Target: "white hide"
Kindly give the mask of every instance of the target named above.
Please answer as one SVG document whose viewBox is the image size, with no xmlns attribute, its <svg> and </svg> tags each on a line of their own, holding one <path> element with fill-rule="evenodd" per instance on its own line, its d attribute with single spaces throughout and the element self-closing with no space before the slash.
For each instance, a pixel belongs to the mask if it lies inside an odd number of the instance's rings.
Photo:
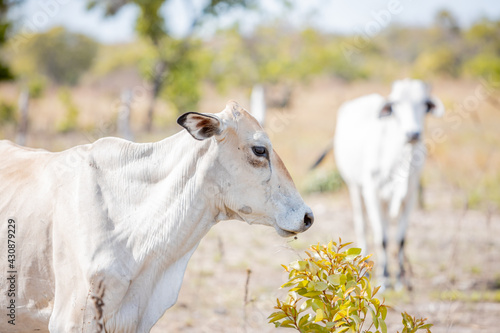
<svg viewBox="0 0 500 333">
<path fill-rule="evenodd" d="M 0 323 L 0 332 L 106 332 L 135 333 L 148 332 L 165 311 L 176 302 L 187 263 L 201 239 L 213 225 L 222 220 L 235 219 L 272 226 L 281 236 L 290 236 L 306 230 L 313 222 L 312 213 L 302 200 L 285 168 L 259 124 L 234 102 L 229 102 L 224 111 L 217 114 L 190 113 L 179 118 L 179 123 L 188 129 L 159 142 L 139 144 L 115 138 L 106 138 L 58 153 L 23 148 L 6 141 L 0 141 L 0 243 L 7 245 L 7 220 L 15 220 L 16 325 L 9 325 L 4 314 Z M 4 248 L 0 268 L 4 275 L 9 270 Z M 6 311 L 11 299 L 4 294 L 0 299 L 0 307 Z M 8 289 L 8 281 L 4 277 L 0 281 L 2 293 Z M 257 156 L 254 151 L 257 145 L 259 153 L 265 150 L 266 156 Z"/>
<path fill-rule="evenodd" d="M 354 216 L 355 228 L 359 246 L 365 250 L 367 246 L 364 221 L 363 206 L 373 231 L 373 238 L 377 256 L 376 260 L 380 268 L 379 274 L 388 277 L 386 248 L 387 242 L 387 224 L 389 219 L 399 218 L 398 245 L 400 245 L 400 277 L 403 273 L 403 248 L 409 213 L 414 203 L 420 176 L 426 153 L 423 143 L 424 119 L 426 113 L 432 113 L 439 117 L 444 111 L 442 104 L 439 100 L 429 95 L 429 88 L 421 81 L 409 79 L 395 82 L 388 98 L 375 94 L 364 96 L 343 104 L 339 110 L 334 143 L 334 153 L 338 169 L 349 189 Z"/>
</svg>

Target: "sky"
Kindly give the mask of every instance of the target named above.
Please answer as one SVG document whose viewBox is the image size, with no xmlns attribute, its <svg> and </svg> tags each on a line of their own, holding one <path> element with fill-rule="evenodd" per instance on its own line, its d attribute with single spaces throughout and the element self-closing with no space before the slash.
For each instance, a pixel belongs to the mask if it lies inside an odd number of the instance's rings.
<svg viewBox="0 0 500 333">
<path fill-rule="evenodd" d="M 294 27 L 312 26 L 326 32 L 343 33 L 341 34 L 360 33 L 372 34 L 393 23 L 413 25 L 427 25 L 433 22 L 436 12 L 442 9 L 447 9 L 455 16 L 462 27 L 467 27 L 480 18 L 500 19 L 500 0 L 494 0 L 350 0 L 291 0 L 294 4 L 293 10 L 283 13 L 282 8 L 277 0 L 260 0 L 264 9 L 263 13 L 238 11 L 211 22 L 205 27 L 203 33 L 208 36 L 219 27 L 227 27 L 235 22 L 239 23 L 243 31 L 250 31 L 255 25 L 263 20 L 286 16 L 289 23 Z M 116 16 L 109 18 L 104 17 L 102 10 L 98 9 L 87 11 L 85 6 L 86 0 L 27 0 L 25 4 L 13 12 L 19 31 L 41 32 L 56 26 L 65 26 L 71 31 L 84 33 L 103 43 L 119 43 L 131 41 L 135 38 L 134 24 L 138 9 L 130 5 L 123 8 Z M 170 0 L 169 5 L 161 8 L 167 19 L 169 29 L 175 36 L 181 36 L 185 33 L 193 7 L 187 7 L 187 0 Z M 204 0 L 193 0 L 195 10 L 201 6 Z"/>
</svg>

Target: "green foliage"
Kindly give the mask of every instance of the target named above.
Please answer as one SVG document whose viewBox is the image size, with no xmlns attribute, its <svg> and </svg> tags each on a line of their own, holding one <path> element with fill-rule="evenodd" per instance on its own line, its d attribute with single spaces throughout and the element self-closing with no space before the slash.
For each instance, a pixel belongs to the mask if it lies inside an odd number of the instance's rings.
<svg viewBox="0 0 500 333">
<path fill-rule="evenodd" d="M 467 202 L 468 206 L 472 209 L 488 209 L 488 206 L 492 205 L 493 206 L 500 207 L 500 188 L 498 185 L 500 182 L 500 173 L 498 170 L 497 172 L 489 175 L 484 175 L 479 182 L 474 184 L 467 194 Z"/>
<path fill-rule="evenodd" d="M 480 53 L 470 59 L 464 63 L 463 68 L 463 73 L 469 76 L 476 77 L 483 77 L 488 79 L 488 80 L 496 82 L 500 80 L 500 56 L 490 53 Z"/>
<path fill-rule="evenodd" d="M 78 119 L 79 111 L 73 100 L 70 90 L 67 88 L 63 88 L 59 90 L 59 98 L 62 103 L 65 107 L 66 113 L 65 119 L 58 125 L 58 131 L 63 132 L 63 133 L 72 131 L 77 129 L 78 123 Z"/>
<path fill-rule="evenodd" d="M 427 332 L 430 332 L 430 328 L 433 324 L 425 324 L 425 319 L 418 319 L 409 315 L 408 313 L 404 312 L 402 314 L 401 312 L 402 318 L 402 322 L 404 327 L 401 333 L 414 333 L 421 329 L 423 330 L 427 330 Z"/>
<path fill-rule="evenodd" d="M 467 44 L 468 48 L 475 54 L 487 53 L 500 55 L 500 20 L 494 21 L 487 19 L 482 19 L 471 26 L 469 30 L 465 32 L 464 39 Z"/>
<path fill-rule="evenodd" d="M 115 71 L 122 69 L 135 68 L 138 64 L 142 64 L 147 59 L 152 58 L 151 54 L 154 54 L 154 51 L 150 44 L 142 40 L 138 40 L 133 42 L 124 44 L 101 45 L 97 56 L 95 57 L 99 60 L 94 62 L 91 69 L 92 73 L 98 76 L 105 76 Z"/>
<path fill-rule="evenodd" d="M 35 69 L 46 75 L 57 84 L 66 84 L 73 85 L 77 83 L 83 73 L 90 67 L 97 52 L 98 44 L 90 38 L 80 34 L 76 34 L 59 27 L 55 28 L 43 33 L 33 35 L 27 45 L 26 53 L 31 57 L 31 61 L 36 65 Z"/>
<path fill-rule="evenodd" d="M 160 9 L 163 4 L 166 0 L 135 0 L 134 3 L 140 8 L 140 13 L 137 19 L 136 26 L 136 31 L 141 35 L 151 40 L 156 46 L 160 41 L 166 34 L 164 18 L 160 14 Z"/>
<path fill-rule="evenodd" d="M 13 4 L 13 1 L 5 0 L 0 0 L 0 50 L 7 41 L 7 36 L 9 31 L 12 26 L 11 22 L 7 18 L 7 11 L 9 7 Z M 5 80 L 10 80 L 14 78 L 10 68 L 5 62 L 5 59 L 0 58 L 0 81 Z"/>
<path fill-rule="evenodd" d="M 234 86 L 249 88 L 258 83 L 277 85 L 284 83 L 291 86 L 295 83 L 307 81 L 320 75 L 328 75 L 350 81 L 367 76 L 366 69 L 356 61 L 351 61 L 345 57 L 339 45 L 340 39 L 330 35 L 326 35 L 308 27 L 300 31 L 294 31 L 288 26 L 280 21 L 269 24 L 260 26 L 256 28 L 252 35 L 241 35 L 237 25 L 229 29 L 217 32 L 213 42 L 207 46 L 213 55 L 213 60 L 210 67 L 209 78 L 221 90 Z"/>
<path fill-rule="evenodd" d="M 9 123 L 13 123 L 16 119 L 16 107 L 13 105 L 4 101 L 0 101 L 0 124 Z"/>
<path fill-rule="evenodd" d="M 414 76 L 420 78 L 428 78 L 438 76 L 458 77 L 459 71 L 459 60 L 455 52 L 447 46 L 444 46 L 439 48 L 422 52 L 416 60 L 413 70 L 414 72 Z"/>
<path fill-rule="evenodd" d="M 384 302 L 375 297 L 380 287 L 372 288 L 369 273 L 373 266 L 373 262 L 368 261 L 369 256 L 363 257 L 359 248 L 344 249 L 351 243 L 342 244 L 340 238 L 338 243 L 332 241 L 325 245 L 314 245 L 310 247 L 310 252 L 306 251 L 307 258 L 291 263 L 289 267 L 283 266 L 289 274 L 288 281 L 281 287 L 289 289 L 285 301 L 277 300 L 276 311 L 269 316 L 269 321 L 277 327 L 291 328 L 301 332 L 314 332 L 318 333 L 337 332 L 387 332 L 386 319 L 388 307 Z M 417 320 L 403 313 L 404 332 L 414 332 L 419 329 L 424 329 L 430 332 L 431 324 L 425 324 L 423 319 Z"/>
<path fill-rule="evenodd" d="M 46 87 L 46 80 L 41 76 L 33 76 L 31 80 L 28 83 L 28 90 L 30 98 L 40 98 L 43 94 L 44 91 Z"/>
<path fill-rule="evenodd" d="M 153 102 L 159 96 L 166 98 L 178 111 L 191 110 L 195 109 L 200 98 L 200 85 L 204 74 L 203 70 L 206 58 L 197 54 L 200 49 L 197 43 L 192 40 L 194 30 L 208 17 L 220 15 L 234 8 L 247 8 L 255 4 L 256 0 L 213 0 L 206 2 L 200 10 L 196 10 L 191 2 L 183 2 L 182 6 L 190 6 L 189 27 L 185 37 L 181 40 L 175 40 L 172 36 L 161 13 L 162 5 L 172 2 L 167 0 L 128 0 L 116 1 L 110 0 L 100 1 L 90 0 L 86 2 L 89 8 L 100 6 L 104 7 L 107 15 L 113 15 L 127 4 L 134 4 L 139 8 L 140 12 L 136 22 L 136 31 L 151 42 L 154 48 L 153 59 L 142 63 L 147 63 L 146 78 L 153 84 Z M 151 129 L 154 109 L 150 108 L 146 128 Z"/>
<path fill-rule="evenodd" d="M 158 95 L 169 103 L 178 113 L 182 112 L 195 110 L 201 97 L 201 86 L 211 59 L 209 54 L 201 46 L 201 42 L 196 40 L 186 41 L 167 37 L 162 39 L 159 45 L 160 61 L 165 67 L 163 75 L 157 78 L 160 82 L 162 88 Z M 148 81 L 154 81 L 157 74 L 155 70 L 155 66 L 159 66 L 158 53 L 152 48 L 145 47 L 142 61 L 139 62 L 139 69 L 142 76 Z"/>
<path fill-rule="evenodd" d="M 200 58 L 204 56 L 197 52 L 200 49 L 192 47 L 185 52 L 183 57 L 177 61 L 172 63 L 169 69 L 169 72 L 166 78 L 166 85 L 161 96 L 171 103 L 179 113 L 195 110 L 201 97 L 201 85 L 204 74 L 204 61 Z"/>
<path fill-rule="evenodd" d="M 313 173 L 306 179 L 304 191 L 307 193 L 311 193 L 334 192 L 340 190 L 343 186 L 343 181 L 338 170 L 333 170 L 329 169 L 327 170 L 319 169 Z"/>
</svg>

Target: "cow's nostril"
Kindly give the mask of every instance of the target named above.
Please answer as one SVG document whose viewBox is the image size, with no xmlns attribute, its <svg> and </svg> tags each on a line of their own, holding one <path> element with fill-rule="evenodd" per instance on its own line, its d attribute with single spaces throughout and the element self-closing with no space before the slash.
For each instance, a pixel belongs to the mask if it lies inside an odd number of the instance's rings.
<svg viewBox="0 0 500 333">
<path fill-rule="evenodd" d="M 314 221 L 314 216 L 313 214 L 308 212 L 308 213 L 305 214 L 304 219 L 304 224 L 306 229 L 307 229 L 312 226 L 312 225 Z"/>
<path fill-rule="evenodd" d="M 409 142 L 414 142 L 419 140 L 420 138 L 420 134 L 421 136 L 420 132 L 409 132 L 411 133 L 407 133 L 407 137 Z"/>
</svg>

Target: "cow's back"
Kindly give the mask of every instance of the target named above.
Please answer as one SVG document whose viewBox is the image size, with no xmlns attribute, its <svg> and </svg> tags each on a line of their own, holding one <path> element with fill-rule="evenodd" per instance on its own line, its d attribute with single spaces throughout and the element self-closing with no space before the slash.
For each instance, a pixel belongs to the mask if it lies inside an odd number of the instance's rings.
<svg viewBox="0 0 500 333">
<path fill-rule="evenodd" d="M 0 267 L 2 274 L 7 274 L 11 279 L 0 279 L 0 287 L 2 294 L 0 305 L 3 318 L 0 322 L 0 331 L 21 332 L 38 327 L 42 333 L 47 330 L 47 323 L 52 311 L 54 292 L 54 276 L 52 239 L 53 235 L 52 222 L 52 215 L 57 203 L 57 189 L 67 176 L 63 171 L 66 166 L 61 158 L 65 153 L 52 153 L 39 149 L 24 148 L 7 141 L 0 141 L 0 211 Z M 15 325 L 9 324 L 3 312 L 15 314 Z M 8 309 L 14 303 L 16 307 L 15 313 Z"/>
<path fill-rule="evenodd" d="M 376 94 L 371 94 L 346 102 L 339 108 L 334 141 L 334 151 L 337 168 L 346 182 L 357 182 L 362 180 L 370 171 L 374 158 L 376 161 L 377 147 L 379 146 L 380 134 L 380 130 L 378 114 L 385 101 L 383 96 Z"/>
</svg>

